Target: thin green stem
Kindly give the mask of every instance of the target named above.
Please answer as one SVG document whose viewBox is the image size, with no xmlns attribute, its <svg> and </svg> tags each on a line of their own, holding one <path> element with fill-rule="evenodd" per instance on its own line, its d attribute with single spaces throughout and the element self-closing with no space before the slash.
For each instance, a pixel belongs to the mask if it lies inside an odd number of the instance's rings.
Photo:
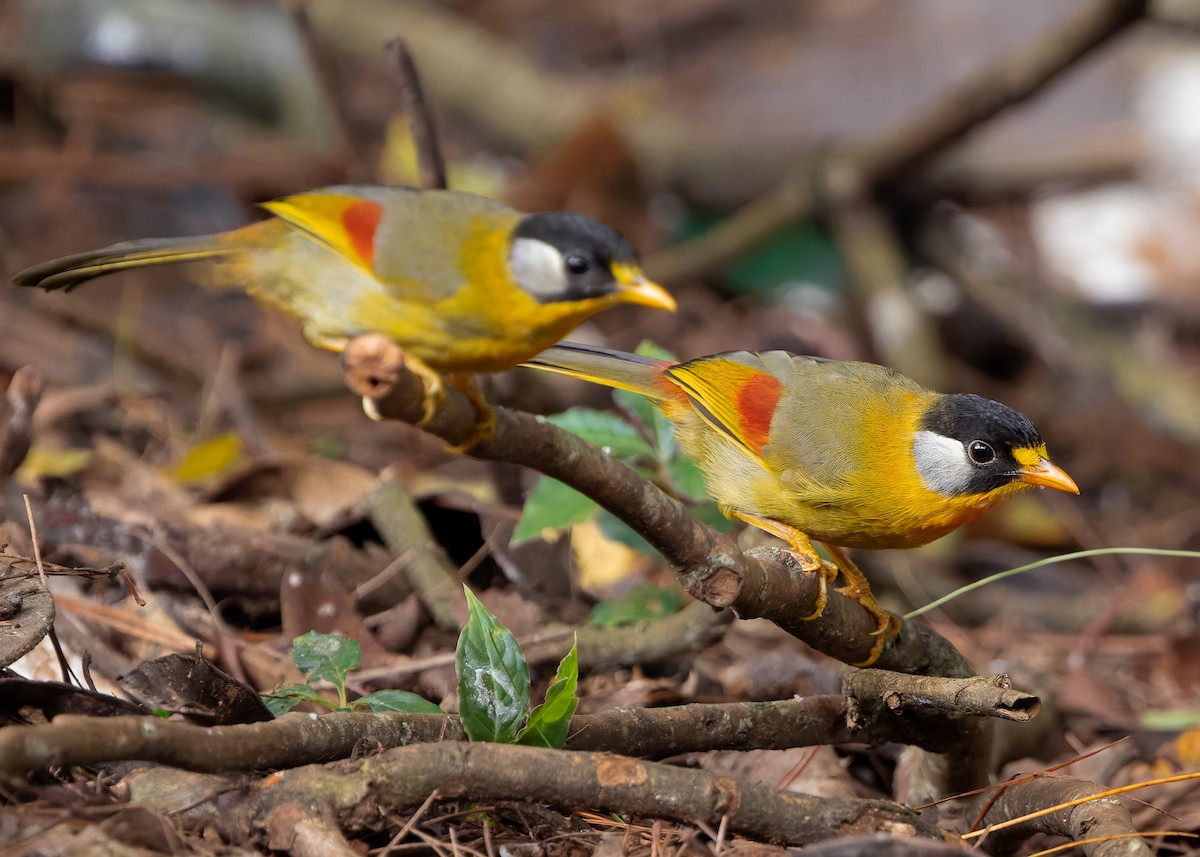
<svg viewBox="0 0 1200 857">
<path fill-rule="evenodd" d="M 1003 571 L 957 589 L 929 603 L 906 614 L 903 619 L 907 620 L 917 617 L 961 596 L 993 582 L 1047 566 L 1066 561 L 1104 555 L 1124 554 L 1129 555 L 1162 556 L 1192 558 L 1200 559 L 1200 551 L 1126 547 L 1112 547 L 1079 551 L 1046 558 L 1021 566 Z"/>
</svg>

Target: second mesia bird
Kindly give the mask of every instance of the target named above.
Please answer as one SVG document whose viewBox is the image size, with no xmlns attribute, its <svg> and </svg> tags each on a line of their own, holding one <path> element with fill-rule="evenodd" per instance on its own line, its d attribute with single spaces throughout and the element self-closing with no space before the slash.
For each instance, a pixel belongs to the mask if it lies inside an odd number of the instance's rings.
<svg viewBox="0 0 1200 857">
<path fill-rule="evenodd" d="M 374 186 L 339 186 L 310 191 L 263 204 L 272 218 L 232 231 L 196 237 L 136 240 L 39 264 L 16 274 L 15 284 L 67 290 L 89 279 L 132 268 L 201 260 L 213 262 L 201 279 L 208 285 L 239 287 L 299 318 L 307 340 L 319 347 L 340 351 L 350 338 L 369 332 L 383 333 L 401 346 L 411 369 L 426 382 L 425 416 L 428 420 L 441 396 L 443 372 L 475 401 L 486 431 L 490 414 L 467 374 L 510 369 L 560 339 L 596 312 L 624 303 L 674 310 L 674 298 L 644 276 L 632 245 L 613 230 L 585 216 L 568 212 L 524 214 L 490 199 L 462 192 Z"/>
<path fill-rule="evenodd" d="M 805 570 L 821 573 L 818 603 L 810 619 L 823 613 L 827 599 L 826 584 L 841 570 L 848 583 L 839 591 L 859 601 L 877 621 L 876 640 L 863 666 L 876 661 L 899 622 L 878 605 L 865 578 L 842 548 L 907 548 L 925 544 L 978 517 L 1004 498 L 1036 485 L 1078 494 L 1076 483 L 1051 460 L 1038 430 L 1025 415 L 1000 403 L 972 394 L 944 394 L 928 390 L 892 369 L 869 363 L 833 361 L 782 352 L 730 352 L 677 363 L 572 343 L 562 343 L 534 357 L 526 365 L 638 393 L 652 399 L 671 422 L 681 448 L 701 469 L 710 493 L 726 516 L 742 520 L 785 540 Z M 811 541 L 825 544 L 837 568 L 822 561 Z"/>
</svg>

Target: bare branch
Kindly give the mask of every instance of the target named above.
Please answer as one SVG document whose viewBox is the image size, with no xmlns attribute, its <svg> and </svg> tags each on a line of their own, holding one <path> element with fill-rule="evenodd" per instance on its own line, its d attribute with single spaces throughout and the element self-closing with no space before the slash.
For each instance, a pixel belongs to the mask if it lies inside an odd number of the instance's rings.
<svg viewBox="0 0 1200 857">
<path fill-rule="evenodd" d="M 866 707 L 860 712 L 872 718 L 881 710 L 918 717 L 937 716 L 960 717 L 964 715 L 986 716 L 1026 723 L 1040 712 L 1040 700 L 1036 696 L 1013 689 L 1008 676 L 976 676 L 960 679 L 899 674 L 876 669 L 849 671 L 844 678 L 843 690 L 847 698 Z M 860 714 L 851 712 L 851 720 Z"/>
<path fill-rule="evenodd" d="M 627 522 L 668 559 L 688 593 L 715 607 L 729 607 L 741 618 L 766 617 L 819 651 L 850 664 L 862 661 L 870 650 L 875 621 L 857 601 L 831 591 L 826 613 L 811 622 L 803 618 L 812 612 L 818 589 L 815 575 L 801 571 L 790 554 L 778 549 L 761 549 L 743 553 L 732 538 L 700 524 L 682 505 L 619 461 L 587 443 L 535 416 L 496 407 L 496 432 L 489 440 L 477 444 L 469 451 L 475 457 L 524 465 L 571 485 Z M 381 335 L 369 334 L 350 341 L 343 355 L 347 381 L 353 391 L 368 397 L 379 416 L 415 423 L 422 416 L 422 382 L 406 370 L 399 347 Z M 974 675 L 970 666 L 948 642 L 923 625 L 904 623 L 900 635 L 891 641 L 876 665 L 899 672 L 960 677 Z M 475 410 L 465 396 L 451 389 L 425 429 L 451 444 L 461 443 L 475 427 Z"/>
<path fill-rule="evenodd" d="M 845 696 L 820 696 L 768 702 L 685 705 L 652 709 L 622 708 L 572 718 L 568 748 L 660 756 L 709 750 L 779 749 L 830 744 L 902 742 L 936 752 L 959 749 L 962 731 L 950 724 L 970 715 L 1028 721 L 1037 711 L 1037 698 L 1011 690 L 1005 676 L 948 679 L 867 670 L 850 673 L 845 682 Z M 136 760 L 151 761 L 199 772 L 295 767 L 349 756 L 365 746 L 375 750 L 411 744 L 466 739 L 458 717 L 390 712 L 342 711 L 316 718 L 296 714 L 269 721 L 208 727 L 136 716 L 91 717 L 63 714 L 46 724 L 0 730 L 0 773 L 13 775 L 54 766 Z"/>
<path fill-rule="evenodd" d="M 991 853 L 1011 853 L 1016 843 L 1036 833 L 1045 833 L 1077 840 L 1133 833 L 1136 829 L 1129 812 L 1117 797 L 1108 797 L 1081 804 L 1072 808 L 1031 819 L 1017 826 L 988 836 L 982 840 L 983 848 Z M 1027 779 L 1004 788 L 983 819 L 981 828 L 996 822 L 1007 821 L 1056 805 L 1073 801 L 1108 790 L 1098 784 L 1070 777 L 1047 776 Z M 1106 842 L 1092 842 L 1081 846 L 1085 854 L 1106 857 L 1148 857 L 1154 852 L 1143 839 L 1125 838 Z"/>
<path fill-rule="evenodd" d="M 192 824 L 210 825 L 227 837 L 261 828 L 281 804 L 330 805 L 340 828 L 356 832 L 379 830 L 390 814 L 412 810 L 436 790 L 441 798 L 465 798 L 474 801 L 514 798 L 572 808 L 585 806 L 599 812 L 617 812 L 717 826 L 726 818 L 729 831 L 776 843 L 805 844 L 848 833 L 884 831 L 900 835 L 935 835 L 914 813 L 888 801 L 823 798 L 781 791 L 762 785 L 741 783 L 700 770 L 686 769 L 609 754 L 572 752 L 506 745 L 447 742 L 391 749 L 379 755 L 327 765 L 293 769 L 227 792 L 181 813 Z"/>
</svg>

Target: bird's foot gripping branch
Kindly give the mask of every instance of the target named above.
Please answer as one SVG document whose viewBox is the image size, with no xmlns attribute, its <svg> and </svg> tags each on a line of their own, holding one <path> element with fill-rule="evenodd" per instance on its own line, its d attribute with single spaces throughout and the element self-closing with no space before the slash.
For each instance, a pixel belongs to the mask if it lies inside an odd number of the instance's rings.
<svg viewBox="0 0 1200 857">
<path fill-rule="evenodd" d="M 841 548 L 911 548 L 927 543 L 965 524 L 1007 496 L 1036 485 L 1078 492 L 1072 479 L 1049 460 L 1045 444 L 1028 417 L 1000 403 L 972 395 L 937 393 L 879 364 L 808 357 L 781 351 L 731 351 L 680 362 L 664 356 L 630 354 L 578 343 L 561 342 L 526 361 L 525 365 L 634 393 L 653 404 L 670 424 L 675 440 L 701 471 L 709 493 L 723 511 L 785 541 L 806 571 L 828 571 L 812 543 L 819 540 L 849 584 L 839 592 L 857 600 L 876 619 L 875 644 L 859 665 L 873 664 L 897 629 L 895 620 L 875 602 L 868 582 Z M 823 613 L 828 575 L 820 576 L 818 600 L 808 618 Z"/>
<path fill-rule="evenodd" d="M 596 313 L 623 303 L 674 311 L 676 299 L 644 275 L 634 247 L 615 231 L 585 216 L 569 212 L 522 213 L 479 195 L 435 189 L 346 185 L 300 193 L 261 204 L 273 217 L 238 229 L 204 236 L 133 240 L 36 264 L 13 275 L 16 286 L 67 291 L 88 280 L 141 267 L 204 261 L 198 280 L 213 288 L 237 288 L 295 317 L 312 346 L 339 352 L 349 339 L 366 331 L 382 331 L 407 351 L 410 370 L 426 382 L 421 425 L 433 416 L 447 381 L 477 402 L 477 428 L 457 444 L 463 450 L 490 432 L 490 415 L 471 381 L 472 373 L 508 370 L 546 349 Z"/>
<path fill-rule="evenodd" d="M 809 621 L 820 596 L 822 576 L 805 571 L 789 552 L 771 548 L 742 552 L 733 539 L 696 521 L 685 507 L 623 464 L 575 436 L 531 415 L 496 407 L 494 434 L 471 447 L 470 454 L 478 458 L 524 465 L 570 485 L 625 520 L 670 561 L 690 595 L 717 608 L 730 608 L 741 618 L 766 617 L 813 648 L 851 665 L 866 661 L 878 644 L 878 619 L 854 599 L 834 590 L 822 615 Z M 424 421 L 422 380 L 406 369 L 402 350 L 384 336 L 371 334 L 352 339 L 342 355 L 347 383 L 378 417 L 416 424 Z M 973 675 L 970 666 L 948 642 L 924 626 L 901 623 L 897 634 L 886 640 L 876 666 L 900 672 L 957 677 Z M 476 424 L 476 403 L 451 387 L 422 428 L 455 447 L 470 439 Z"/>
</svg>

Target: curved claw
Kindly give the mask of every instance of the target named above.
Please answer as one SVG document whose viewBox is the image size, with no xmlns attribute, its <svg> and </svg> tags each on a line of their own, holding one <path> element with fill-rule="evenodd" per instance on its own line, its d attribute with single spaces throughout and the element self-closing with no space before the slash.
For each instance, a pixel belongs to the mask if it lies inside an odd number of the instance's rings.
<svg viewBox="0 0 1200 857">
<path fill-rule="evenodd" d="M 900 620 L 885 610 L 879 605 L 871 591 L 869 583 L 863 574 L 841 548 L 835 545 L 824 544 L 848 581 L 838 592 L 856 601 L 876 620 L 876 628 L 871 634 L 874 640 L 866 659 L 853 665 L 857 667 L 866 667 L 872 665 L 881 655 L 888 641 L 898 635 L 901 628 Z"/>
<path fill-rule="evenodd" d="M 446 447 L 448 451 L 460 454 L 465 454 L 478 443 L 487 441 L 493 436 L 496 426 L 495 414 L 479 387 L 474 376 L 456 373 L 450 376 L 449 381 L 450 385 L 464 394 L 471 403 L 475 411 L 475 421 L 471 430 L 465 438 L 457 444 Z"/>
<path fill-rule="evenodd" d="M 838 567 L 823 560 L 806 534 L 789 525 L 776 520 L 743 513 L 735 509 L 730 509 L 727 513 L 779 538 L 787 543 L 790 551 L 797 561 L 802 571 L 821 574 L 818 583 L 818 593 L 813 611 L 802 619 L 809 622 L 823 614 L 828 602 L 828 584 L 837 578 Z"/>
<path fill-rule="evenodd" d="M 404 365 L 421 380 L 423 388 L 422 407 L 422 417 L 415 425 L 419 427 L 426 425 L 433 417 L 445 398 L 445 382 L 442 376 L 421 360 L 405 352 L 404 357 Z"/>
<path fill-rule="evenodd" d="M 821 560 L 815 568 L 805 568 L 802 560 L 800 565 L 804 571 L 819 574 L 818 583 L 818 593 L 813 612 L 806 616 L 802 617 L 804 621 L 811 621 L 821 616 L 825 610 L 828 602 L 828 585 L 836 579 L 838 572 L 837 567 Z"/>
<path fill-rule="evenodd" d="M 840 571 L 848 583 L 837 591 L 857 601 L 876 621 L 876 629 L 870 634 L 874 639 L 867 658 L 854 666 L 863 667 L 870 666 L 880 657 L 888 641 L 899 634 L 901 623 L 897 618 L 880 607 L 873 596 L 867 579 L 841 548 L 834 544 L 823 543 L 834 563 L 823 561 L 807 535 L 791 526 L 776 520 L 743 513 L 731 508 L 727 514 L 745 521 L 787 542 L 802 570 L 820 574 L 816 609 L 803 620 L 814 620 L 824 612 L 828 601 L 828 586 L 837 576 Z"/>
<path fill-rule="evenodd" d="M 890 613 L 886 613 L 886 619 L 875 631 L 871 632 L 873 636 L 878 636 L 884 641 L 889 640 L 899 635 L 902 626 L 900 619 Z"/>
<path fill-rule="evenodd" d="M 444 400 L 445 392 L 440 377 L 432 382 L 427 380 L 422 401 L 422 416 L 415 426 L 421 427 L 429 423 Z"/>
<path fill-rule="evenodd" d="M 465 438 L 457 444 L 446 446 L 447 451 L 459 454 L 466 454 L 478 443 L 487 441 L 493 436 L 496 426 L 495 414 L 488 408 L 484 411 L 476 411 L 476 420 L 471 430 Z"/>
<path fill-rule="evenodd" d="M 876 629 L 870 633 L 875 639 L 866 659 L 852 665 L 858 667 L 868 667 L 880 657 L 887 642 L 899 634 L 901 627 L 900 620 L 879 606 L 869 588 L 865 589 L 853 583 L 839 589 L 840 593 L 857 601 L 876 621 Z"/>
<path fill-rule="evenodd" d="M 851 665 L 859 668 L 865 668 L 870 666 L 878 660 L 882 653 L 887 641 L 885 637 L 876 637 L 866 658 L 862 661 L 854 663 Z"/>
</svg>

